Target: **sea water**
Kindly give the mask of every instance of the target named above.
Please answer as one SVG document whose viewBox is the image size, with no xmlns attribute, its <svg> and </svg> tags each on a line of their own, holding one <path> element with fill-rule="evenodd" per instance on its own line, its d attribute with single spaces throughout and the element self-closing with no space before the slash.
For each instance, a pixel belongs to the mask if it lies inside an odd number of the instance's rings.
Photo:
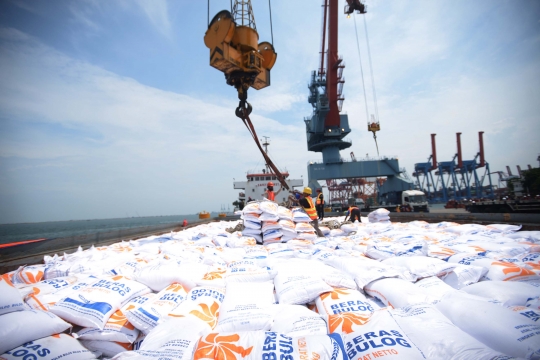
<svg viewBox="0 0 540 360">
<path fill-rule="evenodd" d="M 45 238 L 57 238 L 105 232 L 156 225 L 167 224 L 181 224 L 185 218 L 189 223 L 198 220 L 198 214 L 191 215 L 176 215 L 168 216 L 138 217 L 107 219 L 81 220 L 29 223 L 7 224 L 0 224 L 0 244 L 26 240 L 31 240 Z"/>
</svg>

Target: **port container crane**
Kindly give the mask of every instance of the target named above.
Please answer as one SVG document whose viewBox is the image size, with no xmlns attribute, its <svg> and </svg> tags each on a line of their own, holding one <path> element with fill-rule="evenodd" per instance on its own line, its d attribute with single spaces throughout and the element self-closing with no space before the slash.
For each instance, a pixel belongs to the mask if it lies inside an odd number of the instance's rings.
<svg viewBox="0 0 540 360">
<path fill-rule="evenodd" d="M 344 83 L 343 71 L 345 67 L 343 59 L 338 52 L 338 0 L 324 0 L 323 5 L 322 37 L 318 70 L 312 71 L 309 86 L 308 102 L 312 105 L 313 111 L 312 115 L 305 118 L 307 145 L 309 151 L 322 153 L 322 162 L 312 160 L 308 165 L 308 178 L 309 186 L 313 188 L 320 187 L 319 180 L 371 178 L 387 177 L 386 181 L 377 181 L 379 193 L 413 189 L 413 182 L 403 177 L 397 158 L 383 158 L 379 160 L 351 161 L 344 161 L 339 152 L 352 146 L 352 142 L 344 139 L 351 131 L 347 115 L 341 113 L 342 105 L 345 98 L 342 91 Z M 348 16 L 354 12 L 361 14 L 366 12 L 366 6 L 359 0 L 347 0 L 345 12 Z"/>
</svg>

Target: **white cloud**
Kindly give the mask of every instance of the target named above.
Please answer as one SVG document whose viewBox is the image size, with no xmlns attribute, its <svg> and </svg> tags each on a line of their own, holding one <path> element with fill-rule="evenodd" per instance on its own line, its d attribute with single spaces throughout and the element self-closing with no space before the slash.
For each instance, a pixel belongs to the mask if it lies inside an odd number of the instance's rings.
<svg viewBox="0 0 540 360">
<path fill-rule="evenodd" d="M 155 197 L 147 206 L 147 214 L 157 214 L 160 208 L 165 214 L 191 213 L 205 209 L 212 210 L 219 203 L 231 203 L 237 195 L 232 188 L 232 177 L 239 178 L 262 158 L 243 124 L 234 114 L 234 109 L 206 102 L 184 95 L 152 88 L 81 61 L 71 58 L 17 32 L 5 30 L 2 35 L 9 34 L 20 41 L 7 43 L 0 50 L 0 64 L 4 81 L 0 86 L 0 116 L 10 119 L 14 130 L 2 136 L 0 151 L 1 157 L 19 159 L 17 166 L 2 165 L 8 176 L 9 188 L 17 187 L 24 174 L 41 173 L 46 169 L 62 168 L 59 181 L 65 191 L 57 202 L 59 207 L 69 208 L 74 203 L 99 212 L 99 206 L 105 206 L 101 216 L 123 216 L 126 207 L 134 206 L 133 192 L 142 189 Z M 269 136 L 274 140 L 270 155 L 279 167 L 287 167 L 298 177 L 297 168 L 305 169 L 305 160 L 291 157 L 291 153 L 305 153 L 301 144 L 296 139 L 303 128 L 292 126 L 283 126 L 274 120 L 254 113 L 252 119 L 260 136 Z M 181 204 L 170 200 L 179 198 L 177 192 L 183 193 Z M 40 215 L 39 220 L 48 219 L 54 212 Z M 41 185 L 44 190 L 57 187 L 57 184 Z M 200 204 L 203 208 L 192 209 L 192 204 Z M 2 206 L 18 206 L 4 201 Z M 9 216 L 4 208 L 0 215 Z M 201 189 L 213 189 L 201 194 Z"/>
<path fill-rule="evenodd" d="M 136 0 L 136 2 L 141 8 L 155 28 L 163 35 L 167 37 L 171 37 L 171 25 L 168 13 L 168 5 L 166 0 Z"/>
</svg>

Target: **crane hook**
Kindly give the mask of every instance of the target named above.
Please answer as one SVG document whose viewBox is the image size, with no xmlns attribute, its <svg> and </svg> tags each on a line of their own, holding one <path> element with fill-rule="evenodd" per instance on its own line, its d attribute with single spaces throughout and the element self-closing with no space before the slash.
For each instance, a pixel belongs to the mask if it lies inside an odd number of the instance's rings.
<svg viewBox="0 0 540 360">
<path fill-rule="evenodd" d="M 239 104 L 235 112 L 236 116 L 242 119 L 242 120 L 252 112 L 252 108 L 251 104 L 247 101 L 247 87 L 245 90 L 244 86 L 241 85 L 237 86 L 237 87 L 239 102 Z"/>
</svg>

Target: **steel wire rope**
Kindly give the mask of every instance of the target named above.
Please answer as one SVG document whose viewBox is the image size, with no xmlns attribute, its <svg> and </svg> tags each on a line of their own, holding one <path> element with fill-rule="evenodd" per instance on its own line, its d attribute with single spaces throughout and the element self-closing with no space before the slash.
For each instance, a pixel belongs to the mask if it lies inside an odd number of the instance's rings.
<svg viewBox="0 0 540 360">
<path fill-rule="evenodd" d="M 283 187 L 287 190 L 291 190 L 285 181 L 283 176 L 277 167 L 272 161 L 266 152 L 265 152 L 260 144 L 259 140 L 254 127 L 245 108 L 241 110 L 242 114 L 241 118 L 251 135 L 264 158 L 266 162 L 274 172 L 274 173 Z"/>
<path fill-rule="evenodd" d="M 269 0 L 269 6 L 270 22 L 271 34 L 272 46 L 274 46 L 273 35 L 272 17 L 271 6 L 271 0 Z"/>
<path fill-rule="evenodd" d="M 365 102 L 366 118 L 369 123 L 369 115 L 367 99 L 364 79 L 363 68 L 361 59 L 361 55 L 359 43 L 358 32 L 356 22 L 356 17 L 354 13 L 353 15 L 354 23 L 355 27 L 355 31 L 357 46 L 358 53 L 361 73 L 362 82 L 364 98 Z"/>
<path fill-rule="evenodd" d="M 378 121 L 379 121 L 379 117 L 378 110 L 377 100 L 375 88 L 375 81 L 373 73 L 373 69 L 371 56 L 367 26 L 367 22 L 365 16 L 364 17 L 364 26 L 365 30 L 367 47 L 368 53 L 368 57 L 369 61 L 370 69 L 372 84 L 373 94 L 374 98 L 375 112 L 377 120 Z"/>
<path fill-rule="evenodd" d="M 359 43 L 358 31 L 356 23 L 356 17 L 354 13 L 353 16 L 355 28 L 355 32 L 357 45 L 357 51 L 358 49 L 360 67 L 362 80 L 363 90 L 365 103 L 366 117 L 368 123 L 369 125 L 369 114 L 367 98 L 364 79 L 363 68 L 361 58 L 361 53 Z M 379 156 L 379 152 L 378 145 L 376 137 L 375 132 L 373 132 L 373 136 L 375 141 L 378 157 Z M 378 122 L 378 114 L 376 109 L 377 119 Z M 376 100 L 375 102 L 375 108 L 376 108 L 376 104 Z M 373 75 L 372 78 L 373 80 Z"/>
</svg>

